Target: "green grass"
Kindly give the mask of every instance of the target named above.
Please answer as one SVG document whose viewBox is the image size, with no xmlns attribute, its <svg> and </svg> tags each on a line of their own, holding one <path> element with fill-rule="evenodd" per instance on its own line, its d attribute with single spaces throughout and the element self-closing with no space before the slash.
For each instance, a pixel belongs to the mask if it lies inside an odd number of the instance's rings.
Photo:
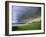
<svg viewBox="0 0 46 37">
<path fill-rule="evenodd" d="M 25 30 L 40 30 L 41 28 L 41 23 L 39 22 L 33 22 L 33 23 L 22 26 L 18 26 L 17 28 L 13 27 L 12 31 L 16 31 Z"/>
</svg>

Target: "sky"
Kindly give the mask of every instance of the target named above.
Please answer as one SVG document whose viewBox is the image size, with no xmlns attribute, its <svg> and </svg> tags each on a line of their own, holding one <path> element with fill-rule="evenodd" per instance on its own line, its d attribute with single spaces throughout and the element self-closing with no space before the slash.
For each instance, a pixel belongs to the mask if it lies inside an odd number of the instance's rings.
<svg viewBox="0 0 46 37">
<path fill-rule="evenodd" d="M 23 23 L 23 19 L 27 18 L 31 18 L 38 15 L 39 17 L 41 7 L 40 9 L 40 7 L 36 7 L 26 6 L 19 6 L 13 5 L 12 8 L 12 22 L 15 23 Z"/>
</svg>

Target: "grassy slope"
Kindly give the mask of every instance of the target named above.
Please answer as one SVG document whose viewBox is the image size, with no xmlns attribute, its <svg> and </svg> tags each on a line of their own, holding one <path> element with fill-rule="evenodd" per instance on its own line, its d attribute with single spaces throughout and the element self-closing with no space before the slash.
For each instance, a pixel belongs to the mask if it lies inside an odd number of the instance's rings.
<svg viewBox="0 0 46 37">
<path fill-rule="evenodd" d="M 40 22 L 33 22 L 33 23 L 26 25 L 17 27 L 16 31 L 17 29 L 18 31 L 21 30 L 37 30 L 41 29 L 41 25 Z"/>
</svg>

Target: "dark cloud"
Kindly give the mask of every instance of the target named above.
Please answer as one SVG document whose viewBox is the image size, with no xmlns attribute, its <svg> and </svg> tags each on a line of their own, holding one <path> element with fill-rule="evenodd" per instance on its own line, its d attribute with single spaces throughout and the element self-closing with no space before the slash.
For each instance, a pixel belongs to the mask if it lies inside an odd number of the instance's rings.
<svg viewBox="0 0 46 37">
<path fill-rule="evenodd" d="M 12 18 L 13 20 L 20 19 L 22 20 L 23 19 L 34 17 L 40 16 L 41 14 L 41 7 L 37 7 L 25 6 L 13 6 L 12 9 L 12 15 L 13 17 Z"/>
</svg>

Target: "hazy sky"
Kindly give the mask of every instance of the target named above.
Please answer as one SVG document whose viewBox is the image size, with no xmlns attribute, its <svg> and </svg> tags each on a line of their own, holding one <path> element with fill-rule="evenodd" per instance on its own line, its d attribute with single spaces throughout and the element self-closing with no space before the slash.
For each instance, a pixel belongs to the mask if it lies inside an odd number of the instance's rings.
<svg viewBox="0 0 46 37">
<path fill-rule="evenodd" d="M 29 17 L 30 15 L 30 17 L 37 14 L 34 14 L 39 12 L 36 12 L 41 10 L 39 10 L 40 8 L 41 7 L 37 7 L 25 6 L 14 6 L 16 5 L 12 6 L 12 20 L 13 22 L 17 22 L 18 20 L 17 19 L 21 20 L 22 22 L 22 18 L 27 17 Z M 20 21 L 19 20 L 19 22 L 20 22 Z"/>
</svg>

